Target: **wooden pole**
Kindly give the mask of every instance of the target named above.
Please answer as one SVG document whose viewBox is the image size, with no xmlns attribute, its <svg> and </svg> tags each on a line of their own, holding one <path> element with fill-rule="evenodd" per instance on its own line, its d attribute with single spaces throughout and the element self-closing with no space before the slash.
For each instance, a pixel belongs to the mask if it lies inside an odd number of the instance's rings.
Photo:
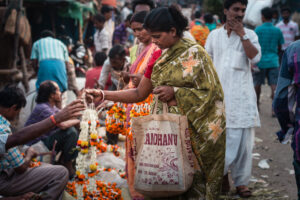
<svg viewBox="0 0 300 200">
<path fill-rule="evenodd" d="M 83 43 L 83 32 L 82 27 L 79 20 L 78 21 L 78 25 L 79 37 L 79 41 L 82 45 Z"/>
<path fill-rule="evenodd" d="M 19 49 L 20 52 L 19 53 L 21 61 L 21 67 L 23 76 L 22 78 L 22 82 L 24 86 L 26 92 L 28 92 L 29 88 L 28 78 L 28 74 L 26 64 L 26 60 L 24 50 L 25 49 L 21 46 Z"/>
<path fill-rule="evenodd" d="M 15 28 L 14 42 L 13 57 L 13 66 L 12 66 L 15 70 L 16 66 L 18 53 L 19 45 L 19 29 L 21 14 L 21 12 L 23 4 L 23 0 L 18 0 L 17 11 L 17 16 Z"/>
</svg>

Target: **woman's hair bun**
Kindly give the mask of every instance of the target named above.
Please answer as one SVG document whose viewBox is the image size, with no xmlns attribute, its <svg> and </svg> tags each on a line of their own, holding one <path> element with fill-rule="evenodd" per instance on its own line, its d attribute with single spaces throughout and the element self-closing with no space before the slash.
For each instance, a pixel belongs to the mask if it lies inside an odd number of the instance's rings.
<svg viewBox="0 0 300 200">
<path fill-rule="evenodd" d="M 184 17 L 182 13 L 177 6 L 173 5 L 171 5 L 168 9 L 168 10 L 170 13 L 175 23 L 178 27 L 179 29 L 184 30 L 186 29 L 188 25 L 188 21 L 186 17 L 185 16 Z"/>
<path fill-rule="evenodd" d="M 170 28 L 175 28 L 177 36 L 182 37 L 183 33 L 186 29 L 188 25 L 188 21 L 179 10 L 176 6 L 171 6 L 169 7 L 160 7 L 152 10 L 147 16 L 144 22 L 144 27 L 149 30 L 153 32 L 168 32 L 172 29 Z"/>
</svg>

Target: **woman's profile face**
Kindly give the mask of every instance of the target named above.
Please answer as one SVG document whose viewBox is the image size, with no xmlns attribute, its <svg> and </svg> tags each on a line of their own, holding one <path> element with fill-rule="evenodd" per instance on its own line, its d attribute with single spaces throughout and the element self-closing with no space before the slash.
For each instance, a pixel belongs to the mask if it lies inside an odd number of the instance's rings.
<svg viewBox="0 0 300 200">
<path fill-rule="evenodd" d="M 177 38 L 176 34 L 176 30 L 177 29 L 173 28 L 168 32 L 161 32 L 157 31 L 153 32 L 150 32 L 150 34 L 152 38 L 152 42 L 157 45 L 160 49 L 165 49 L 169 48 L 175 44 L 177 40 L 175 39 Z"/>
<path fill-rule="evenodd" d="M 134 32 L 134 34 L 138 39 L 140 42 L 145 43 L 149 43 L 151 40 L 151 36 L 147 30 L 143 28 L 143 24 L 138 22 L 132 22 L 131 24 L 131 28 Z"/>
</svg>

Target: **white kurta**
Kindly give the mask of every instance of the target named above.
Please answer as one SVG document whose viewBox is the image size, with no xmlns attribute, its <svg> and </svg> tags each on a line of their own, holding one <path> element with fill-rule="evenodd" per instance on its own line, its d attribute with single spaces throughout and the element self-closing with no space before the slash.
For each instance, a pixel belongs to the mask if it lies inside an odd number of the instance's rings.
<svg viewBox="0 0 300 200">
<path fill-rule="evenodd" d="M 222 26 L 221 28 L 213 30 L 209 35 L 206 41 L 205 49 L 211 57 L 219 77 L 224 92 L 226 115 L 226 128 L 248 128 L 260 126 L 259 116 L 257 107 L 256 98 L 251 71 L 251 63 L 258 63 L 261 57 L 261 48 L 258 41 L 258 38 L 255 32 L 249 29 L 245 28 L 245 31 L 253 45 L 258 49 L 259 53 L 251 60 L 246 56 L 240 37 L 234 32 L 232 32 L 229 38 L 227 32 Z"/>
<path fill-rule="evenodd" d="M 108 33 L 109 37 L 109 41 L 108 41 L 110 45 L 111 46 L 112 46 L 113 32 L 114 34 L 115 27 L 115 23 L 112 19 L 111 17 L 109 20 L 105 22 L 104 27 L 104 28 Z"/>
<path fill-rule="evenodd" d="M 94 35 L 94 43 L 96 51 L 97 52 L 102 52 L 106 48 L 108 53 L 109 51 L 110 50 L 112 45 L 109 41 L 109 33 L 103 28 L 101 31 L 97 30 Z"/>
</svg>

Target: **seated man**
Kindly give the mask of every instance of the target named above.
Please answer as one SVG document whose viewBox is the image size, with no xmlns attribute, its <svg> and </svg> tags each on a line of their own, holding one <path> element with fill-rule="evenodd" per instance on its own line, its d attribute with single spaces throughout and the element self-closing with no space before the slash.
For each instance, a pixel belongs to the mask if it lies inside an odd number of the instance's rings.
<svg viewBox="0 0 300 200">
<path fill-rule="evenodd" d="M 19 199 L 26 199 L 34 193 L 38 194 L 43 192 L 43 199 L 50 200 L 59 199 L 63 191 L 68 180 L 68 172 L 66 168 L 62 166 L 55 166 L 43 163 L 41 166 L 33 168 L 28 168 L 32 158 L 36 156 L 36 153 L 30 147 L 26 152 L 24 158 L 20 153 L 16 146 L 24 144 L 40 136 L 44 133 L 50 130 L 57 125 L 67 120 L 80 116 L 80 113 L 84 108 L 82 101 L 78 100 L 73 102 L 61 111 L 40 122 L 24 128 L 12 134 L 9 121 L 13 121 L 19 114 L 21 108 L 25 106 L 26 102 L 24 95 L 20 89 L 12 86 L 6 86 L 0 93 L 0 195 L 8 196 L 18 196 Z M 7 200 L 12 198 L 3 198 Z"/>
<path fill-rule="evenodd" d="M 65 166 L 69 171 L 70 176 L 74 175 L 75 171 L 72 165 L 72 160 L 76 158 L 78 152 L 75 150 L 78 138 L 78 131 L 72 126 L 79 124 L 80 120 L 74 120 L 69 123 L 63 123 L 53 130 L 45 134 L 41 137 L 37 138 L 29 143 L 27 144 L 31 145 L 41 140 L 50 151 L 53 148 L 54 142 L 57 141 L 55 148 L 56 153 L 62 151 L 62 155 L 60 158 L 59 163 Z M 25 125 L 26 126 L 36 123 L 45 119 L 59 111 L 58 107 L 60 107 L 61 99 L 61 93 L 59 87 L 57 83 L 52 81 L 44 81 L 40 86 L 38 92 L 36 102 L 38 103 L 29 117 Z"/>
</svg>

